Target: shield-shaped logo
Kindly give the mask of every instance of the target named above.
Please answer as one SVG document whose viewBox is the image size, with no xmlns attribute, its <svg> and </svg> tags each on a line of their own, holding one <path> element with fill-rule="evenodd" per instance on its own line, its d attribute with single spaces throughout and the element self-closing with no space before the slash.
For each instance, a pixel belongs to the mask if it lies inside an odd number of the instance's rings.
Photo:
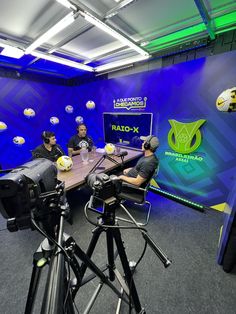
<svg viewBox="0 0 236 314">
<path fill-rule="evenodd" d="M 168 120 L 171 126 L 171 128 L 168 134 L 168 143 L 171 148 L 175 151 L 184 154 L 188 154 L 194 151 L 198 148 L 201 143 L 201 133 L 199 129 L 205 122 L 207 120 L 201 119 L 200 120 L 193 122 L 189 123 L 185 123 L 179 122 L 175 120 Z"/>
</svg>

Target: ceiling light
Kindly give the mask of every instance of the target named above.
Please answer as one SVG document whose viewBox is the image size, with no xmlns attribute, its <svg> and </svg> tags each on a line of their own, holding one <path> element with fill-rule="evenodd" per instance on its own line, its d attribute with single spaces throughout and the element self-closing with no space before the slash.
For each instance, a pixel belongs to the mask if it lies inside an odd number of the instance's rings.
<svg viewBox="0 0 236 314">
<path fill-rule="evenodd" d="M 96 26 L 110 35 L 117 39 L 124 44 L 130 47 L 136 51 L 140 54 L 144 56 L 149 56 L 149 54 L 144 50 L 137 45 L 135 44 L 119 33 L 106 24 L 101 21 L 100 20 L 89 13 L 87 12 L 79 11 L 80 14 L 89 22 Z"/>
<path fill-rule="evenodd" d="M 149 58 L 149 56 L 137 56 L 129 58 L 114 62 L 102 65 L 95 68 L 95 72 L 99 72 L 114 68 L 123 66 L 129 64 L 141 61 Z"/>
<path fill-rule="evenodd" d="M 77 10 L 76 6 L 71 3 L 70 1 L 66 0 L 56 0 L 57 2 L 68 8 L 76 11 Z"/>
<path fill-rule="evenodd" d="M 46 32 L 37 39 L 29 46 L 26 48 L 25 53 L 28 54 L 48 40 L 72 23 L 73 23 L 75 18 L 73 14 L 75 13 L 71 12 L 61 20 Z"/>
<path fill-rule="evenodd" d="M 57 63 L 71 67 L 87 71 L 92 72 L 94 72 L 94 69 L 91 67 L 77 62 L 66 59 L 52 55 L 50 55 L 35 51 L 31 52 L 31 55 L 36 56 L 34 57 L 40 58 Z"/>
<path fill-rule="evenodd" d="M 13 58 L 18 59 L 19 59 L 24 55 L 24 51 L 21 49 L 11 46 L 6 45 L 4 44 L 0 44 L 0 46 L 1 46 L 5 48 L 1 51 L 1 55 L 2 55 Z"/>
</svg>

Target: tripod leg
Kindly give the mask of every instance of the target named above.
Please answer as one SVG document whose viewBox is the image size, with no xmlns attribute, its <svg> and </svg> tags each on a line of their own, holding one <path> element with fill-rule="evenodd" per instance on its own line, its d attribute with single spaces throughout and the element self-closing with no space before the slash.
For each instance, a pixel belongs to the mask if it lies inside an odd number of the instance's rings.
<svg viewBox="0 0 236 314">
<path fill-rule="evenodd" d="M 118 252 L 123 268 L 126 280 L 129 287 L 131 297 L 133 301 L 134 307 L 136 311 L 136 313 L 140 313 L 142 312 L 142 308 L 140 302 L 136 288 L 129 265 L 127 257 L 119 229 L 114 229 L 113 232 L 113 236 L 115 240 L 117 247 Z"/>
<path fill-rule="evenodd" d="M 25 314 L 33 313 L 32 312 L 36 294 L 37 293 L 38 285 L 40 277 L 41 271 L 41 267 L 38 267 L 37 264 L 38 260 L 34 260 L 33 264 L 33 268 L 31 278 L 29 290 L 28 294 L 27 299 L 25 310 Z"/>
<path fill-rule="evenodd" d="M 114 247 L 113 234 L 112 230 L 108 228 L 106 232 L 107 238 L 107 247 L 108 257 L 109 277 L 111 281 L 114 281 L 115 279 L 114 268 L 115 270 L 114 255 Z"/>
<path fill-rule="evenodd" d="M 100 234 L 105 230 L 99 227 L 96 227 L 93 232 L 93 235 L 88 248 L 86 252 L 86 254 L 90 259 L 92 255 L 96 246 L 98 240 L 100 235 Z M 82 279 L 86 271 L 87 267 L 88 266 L 84 263 L 82 263 L 81 266 L 81 273 Z"/>
</svg>

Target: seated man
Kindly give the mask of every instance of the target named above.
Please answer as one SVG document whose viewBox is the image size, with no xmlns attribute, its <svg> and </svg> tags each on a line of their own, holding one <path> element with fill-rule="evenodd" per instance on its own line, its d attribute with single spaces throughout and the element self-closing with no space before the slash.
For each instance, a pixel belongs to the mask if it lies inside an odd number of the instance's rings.
<svg viewBox="0 0 236 314">
<path fill-rule="evenodd" d="M 80 154 L 81 149 L 84 148 L 88 149 L 88 151 L 91 151 L 93 146 L 93 141 L 91 137 L 89 136 L 87 136 L 87 128 L 85 124 L 83 123 L 82 123 L 77 126 L 77 134 L 71 137 L 68 144 L 68 154 L 70 157 Z"/>
<path fill-rule="evenodd" d="M 32 151 L 32 155 L 34 159 L 37 158 L 45 158 L 50 160 L 53 162 L 57 161 L 57 159 L 61 156 L 66 154 L 64 152 L 60 145 L 56 144 L 56 138 L 54 133 L 49 131 L 44 131 L 42 134 L 43 144 L 42 144 L 37 147 Z"/>
<path fill-rule="evenodd" d="M 144 141 L 142 145 L 142 151 L 144 152 L 144 156 L 139 159 L 135 167 L 126 169 L 123 171 L 123 175 L 120 175 L 119 178 L 124 181 L 131 184 L 142 187 L 145 187 L 147 183 L 151 179 L 155 172 L 155 171 L 159 164 L 159 162 L 158 158 L 154 154 L 159 145 L 159 141 L 157 137 L 150 135 L 151 136 L 143 137 L 139 137 Z"/>
</svg>

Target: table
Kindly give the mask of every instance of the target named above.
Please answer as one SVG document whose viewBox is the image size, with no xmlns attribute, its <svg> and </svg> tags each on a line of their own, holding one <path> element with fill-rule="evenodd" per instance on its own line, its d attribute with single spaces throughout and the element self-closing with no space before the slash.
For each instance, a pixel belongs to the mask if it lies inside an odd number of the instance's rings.
<svg viewBox="0 0 236 314">
<path fill-rule="evenodd" d="M 65 190 L 68 191 L 75 188 L 79 187 L 85 183 L 85 178 L 103 155 L 103 154 L 95 152 L 91 152 L 89 158 L 89 162 L 86 164 L 82 162 L 80 154 L 72 157 L 73 162 L 73 166 L 71 170 L 67 172 L 62 171 L 58 170 L 58 179 L 65 182 Z M 100 166 L 105 168 L 103 169 L 97 169 L 95 173 L 104 172 L 106 173 L 117 168 L 121 165 L 121 158 L 113 155 L 109 155 L 120 164 L 118 165 L 107 159 L 106 158 Z M 128 155 L 124 156 L 124 162 L 125 164 L 135 159 L 137 159 L 144 154 L 140 151 L 129 149 L 122 149 L 121 151 L 127 151 Z"/>
</svg>

